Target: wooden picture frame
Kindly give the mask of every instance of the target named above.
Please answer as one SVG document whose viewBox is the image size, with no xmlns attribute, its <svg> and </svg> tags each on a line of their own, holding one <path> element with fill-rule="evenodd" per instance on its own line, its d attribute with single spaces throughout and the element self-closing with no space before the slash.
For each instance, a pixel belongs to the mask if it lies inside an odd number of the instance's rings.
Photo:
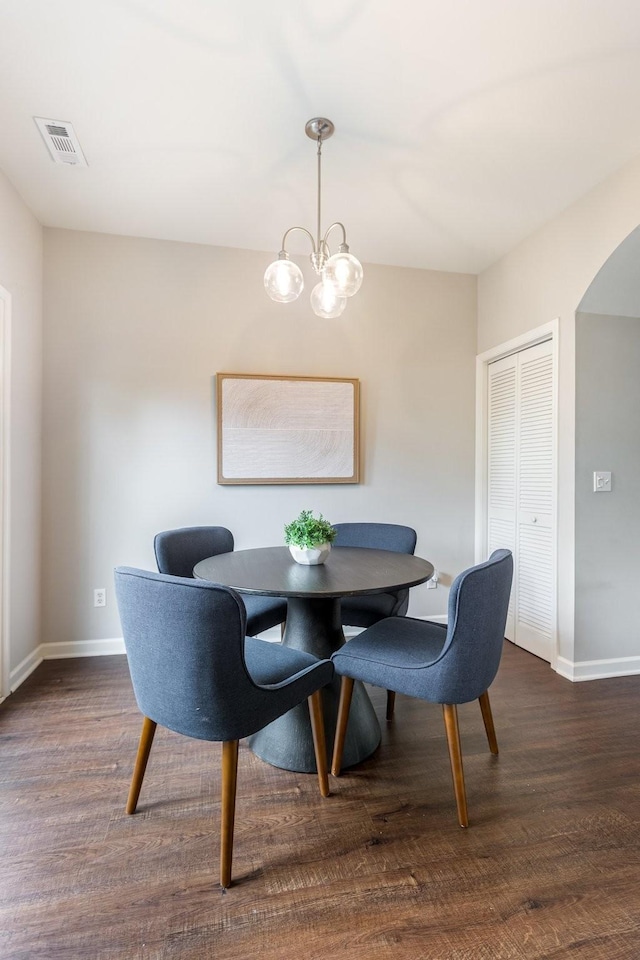
<svg viewBox="0 0 640 960">
<path fill-rule="evenodd" d="M 219 484 L 294 484 L 359 483 L 359 380 L 353 379 L 216 373 L 217 434 L 217 480 Z"/>
</svg>

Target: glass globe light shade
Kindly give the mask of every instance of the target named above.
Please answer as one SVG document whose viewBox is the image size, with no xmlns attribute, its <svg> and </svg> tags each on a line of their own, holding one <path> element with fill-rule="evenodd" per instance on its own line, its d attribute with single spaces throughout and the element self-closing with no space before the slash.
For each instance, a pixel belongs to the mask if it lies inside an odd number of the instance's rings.
<svg viewBox="0 0 640 960">
<path fill-rule="evenodd" d="M 313 288 L 310 299 L 312 308 L 315 314 L 322 318 L 330 319 L 339 317 L 344 311 L 346 304 L 346 298 L 337 294 L 335 287 L 331 284 L 322 281 Z"/>
<path fill-rule="evenodd" d="M 351 297 L 360 289 L 363 278 L 363 268 L 359 261 L 349 252 L 343 251 L 335 254 L 328 259 L 325 265 L 325 277 L 327 281 L 334 285 L 339 295 L 343 297 Z"/>
<path fill-rule="evenodd" d="M 270 264 L 264 275 L 264 284 L 266 291 L 271 299 L 277 302 L 291 302 L 299 296 L 304 286 L 304 281 L 301 269 L 286 256 L 279 258 Z"/>
</svg>

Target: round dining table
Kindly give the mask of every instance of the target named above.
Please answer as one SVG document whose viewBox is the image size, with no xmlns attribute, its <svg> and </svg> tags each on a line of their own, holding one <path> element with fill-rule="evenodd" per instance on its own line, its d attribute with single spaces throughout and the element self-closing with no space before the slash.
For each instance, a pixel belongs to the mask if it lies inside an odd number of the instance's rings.
<svg viewBox="0 0 640 960">
<path fill-rule="evenodd" d="M 287 598 L 287 615 L 282 644 L 310 653 L 321 659 L 328 658 L 345 643 L 341 621 L 340 600 L 344 597 L 385 593 L 411 587 L 431 579 L 434 569 L 432 563 L 413 555 L 369 548 L 333 547 L 323 565 L 304 565 L 294 561 L 288 547 L 269 547 L 229 552 L 202 560 L 194 568 L 194 577 L 233 588 L 240 593 Z M 275 766 L 298 772 L 316 772 L 312 734 L 307 706 L 304 702 L 249 738 L 249 746 L 256 755 Z M 372 754 L 379 744 L 381 736 L 380 726 L 372 704 L 363 685 L 355 682 L 343 759 L 344 767 L 353 766 Z M 336 677 L 323 691 L 325 729 L 329 750 L 333 744 L 341 680 Z"/>
</svg>

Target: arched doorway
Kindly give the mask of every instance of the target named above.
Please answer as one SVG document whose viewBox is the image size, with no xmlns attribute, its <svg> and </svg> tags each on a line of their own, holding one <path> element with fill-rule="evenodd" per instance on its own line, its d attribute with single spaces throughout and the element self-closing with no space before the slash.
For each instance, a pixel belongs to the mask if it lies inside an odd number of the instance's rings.
<svg viewBox="0 0 640 960">
<path fill-rule="evenodd" d="M 580 640 L 581 679 L 640 673 L 640 269 L 640 226 L 619 245 L 590 284 L 576 311 L 575 352 L 576 393 L 575 494 L 575 631 Z M 611 484 L 597 488 L 595 472 L 611 472 Z"/>
</svg>

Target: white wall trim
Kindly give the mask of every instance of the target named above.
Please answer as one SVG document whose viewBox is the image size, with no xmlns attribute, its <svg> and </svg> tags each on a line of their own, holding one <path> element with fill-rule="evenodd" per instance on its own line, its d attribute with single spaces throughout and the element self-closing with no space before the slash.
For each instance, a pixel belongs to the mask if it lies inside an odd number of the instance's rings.
<svg viewBox="0 0 640 960">
<path fill-rule="evenodd" d="M 9 688 L 10 692 L 14 692 L 40 664 L 43 658 L 41 653 L 42 645 L 41 645 L 33 651 L 15 668 L 10 672 L 9 679 Z"/>
<path fill-rule="evenodd" d="M 259 635 L 259 638 L 271 642 L 280 642 L 281 636 L 279 627 L 273 627 Z M 443 623 L 447 623 L 448 617 L 446 613 L 439 615 L 422 615 L 413 619 L 426 620 Z M 344 628 L 344 634 L 346 639 L 357 636 L 364 628 L 348 626 Z"/>
<path fill-rule="evenodd" d="M 10 691 L 14 692 L 44 660 L 111 655 L 125 655 L 124 638 L 107 639 L 50 643 L 42 644 L 30 654 L 10 673 Z M 560 675 L 574 682 L 635 675 L 640 675 L 640 657 L 635 657 L 588 661 L 574 663 L 559 656 L 556 669 Z M 416 619 L 447 623 L 447 614 L 417 617 Z M 261 638 L 279 642 L 279 628 L 274 628 L 273 636 L 268 635 L 272 632 L 267 630 Z M 345 632 L 347 637 L 356 635 L 361 631 L 357 628 L 348 628 Z"/>
<path fill-rule="evenodd" d="M 43 643 L 30 654 L 10 673 L 10 691 L 14 692 L 40 664 L 44 660 L 113 655 L 125 655 L 124 638 L 116 638 L 93 640 Z M 279 626 L 263 633 L 260 638 L 274 642 L 280 642 L 280 631 Z M 447 615 L 423 616 L 417 619 L 447 622 Z M 347 637 L 358 635 L 361 630 L 355 627 L 344 630 Z"/>
<path fill-rule="evenodd" d="M 11 339 L 11 296 L 8 290 L 0 285 L 0 372 L 2 395 L 0 399 L 0 481 L 2 488 L 0 509 L 0 698 L 4 698 L 11 690 L 10 666 L 11 658 L 10 625 L 10 599 L 11 593 L 9 585 L 10 533 L 10 463 Z"/>
<path fill-rule="evenodd" d="M 124 638 L 107 639 L 47 643 L 40 646 L 41 655 L 43 660 L 83 657 L 125 654 Z"/>
<path fill-rule="evenodd" d="M 562 657 L 558 657 L 557 666 L 557 672 L 562 676 L 575 682 L 636 675 L 640 675 L 640 656 L 624 658 L 615 658 L 608 660 L 599 660 L 572 662 Z"/>
<path fill-rule="evenodd" d="M 124 638 L 94 640 L 61 642 L 41 644 L 20 663 L 10 674 L 10 691 L 14 692 L 44 660 L 110 655 L 125 655 Z"/>
</svg>

